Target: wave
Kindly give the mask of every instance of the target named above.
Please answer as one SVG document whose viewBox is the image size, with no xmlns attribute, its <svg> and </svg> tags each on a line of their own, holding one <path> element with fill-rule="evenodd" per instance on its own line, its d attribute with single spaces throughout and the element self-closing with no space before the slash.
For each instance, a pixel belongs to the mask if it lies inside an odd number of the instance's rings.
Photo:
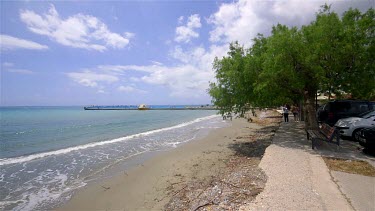
<svg viewBox="0 0 375 211">
<path fill-rule="evenodd" d="M 212 115 L 204 117 L 203 117 L 187 122 L 182 123 L 174 126 L 158 129 L 153 130 L 144 132 L 123 137 L 104 141 L 91 143 L 78 146 L 71 147 L 63 149 L 47 152 L 12 158 L 8 158 L 0 159 L 0 166 L 6 165 L 13 164 L 21 163 L 33 160 L 50 156 L 55 155 L 65 154 L 74 151 L 90 148 L 98 146 L 120 142 L 132 139 L 138 137 L 143 136 L 147 136 L 156 133 L 166 131 L 183 127 L 199 122 L 206 120 L 208 120 L 220 116 L 218 115 Z"/>
</svg>

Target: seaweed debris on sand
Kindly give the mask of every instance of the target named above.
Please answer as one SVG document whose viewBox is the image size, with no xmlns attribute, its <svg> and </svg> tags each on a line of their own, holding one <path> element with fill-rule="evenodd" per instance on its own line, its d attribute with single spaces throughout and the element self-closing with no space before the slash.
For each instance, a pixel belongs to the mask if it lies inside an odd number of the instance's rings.
<svg viewBox="0 0 375 211">
<path fill-rule="evenodd" d="M 266 148 L 272 143 L 272 138 L 279 125 L 281 118 L 272 118 L 278 115 L 271 111 L 266 112 L 262 112 L 259 118 L 254 118 L 254 123 L 260 126 L 252 135 L 240 136 L 233 140 L 235 142 L 228 146 L 234 153 L 228 157 L 225 164 L 225 168 L 222 168 L 218 174 L 210 176 L 210 178 L 202 179 L 194 179 L 179 185 L 178 190 L 172 186 L 168 187 L 170 200 L 164 207 L 165 210 L 235 210 L 254 199 L 263 189 L 267 180 L 266 176 L 258 166 Z"/>
</svg>

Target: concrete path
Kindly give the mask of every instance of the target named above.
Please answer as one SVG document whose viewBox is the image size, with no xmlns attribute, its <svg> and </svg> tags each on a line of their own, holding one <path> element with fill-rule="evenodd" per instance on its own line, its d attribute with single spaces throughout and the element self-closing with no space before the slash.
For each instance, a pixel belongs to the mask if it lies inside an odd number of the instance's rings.
<svg viewBox="0 0 375 211">
<path fill-rule="evenodd" d="M 359 211 L 375 211 L 375 177 L 371 177 L 360 175 L 347 173 L 343 172 L 331 171 L 331 175 L 333 179 L 339 187 L 340 190 L 345 196 L 354 208 Z M 363 147 L 358 144 L 360 143 L 349 140 L 340 140 L 341 144 L 340 148 L 337 152 L 334 145 L 323 142 L 320 143 L 315 152 L 322 156 L 331 157 L 354 160 L 362 160 L 367 162 L 375 167 L 375 156 L 363 153 Z"/>
<path fill-rule="evenodd" d="M 264 171 L 268 177 L 265 189 L 250 205 L 242 207 L 241 210 L 354 210 L 353 206 L 347 200 L 340 190 L 337 184 L 333 181 L 328 169 L 320 155 L 311 149 L 311 145 L 306 139 L 306 135 L 303 129 L 303 123 L 297 123 L 292 121 L 288 123 L 282 123 L 280 128 L 276 133 L 273 140 L 273 144 L 267 148 L 264 156 L 261 161 L 260 166 Z"/>
<path fill-rule="evenodd" d="M 364 175 L 351 174 L 342 172 L 332 171 L 331 173 L 336 183 L 339 185 L 340 189 L 346 196 L 350 201 L 352 205 L 356 210 L 361 211 L 371 211 L 375 210 L 375 177 L 363 176 Z"/>
</svg>

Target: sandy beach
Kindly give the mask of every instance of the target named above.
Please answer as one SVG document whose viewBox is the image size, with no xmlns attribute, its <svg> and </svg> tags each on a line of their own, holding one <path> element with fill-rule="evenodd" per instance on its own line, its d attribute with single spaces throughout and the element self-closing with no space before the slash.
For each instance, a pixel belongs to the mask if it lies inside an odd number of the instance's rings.
<svg viewBox="0 0 375 211">
<path fill-rule="evenodd" d="M 205 137 L 198 140 L 193 140 L 174 149 L 160 154 L 130 170 L 98 183 L 89 185 L 75 194 L 70 201 L 56 210 L 157 210 L 183 208 L 204 206 L 211 203 L 204 201 L 204 196 L 213 191 L 219 184 L 228 186 L 228 192 L 232 194 L 227 197 L 237 200 L 241 198 L 240 202 L 255 196 L 261 191 L 266 180 L 258 166 L 265 149 L 270 143 L 262 142 L 261 137 L 270 137 L 275 130 L 276 123 L 272 123 L 272 128 L 270 121 L 274 122 L 279 121 L 279 118 L 263 121 L 259 121 L 257 117 L 258 123 L 250 123 L 244 119 L 233 119 L 231 127 L 216 129 Z M 254 192 L 242 193 L 243 197 L 238 197 L 238 191 L 229 189 L 236 189 L 235 182 L 228 183 L 224 182 L 237 177 L 230 174 L 237 171 L 241 174 L 254 174 L 254 181 L 243 181 L 237 174 L 238 182 L 251 182 Z M 203 189 L 195 201 L 186 193 L 199 188 Z M 246 151 L 246 144 L 258 140 L 253 146 L 249 146 L 250 151 Z M 221 206 L 232 206 L 235 201 L 231 201 L 232 205 L 226 203 Z M 258 177 L 258 184 L 253 183 Z M 269 130 L 260 131 L 265 128 Z M 242 171 L 247 168 L 247 172 Z"/>
</svg>

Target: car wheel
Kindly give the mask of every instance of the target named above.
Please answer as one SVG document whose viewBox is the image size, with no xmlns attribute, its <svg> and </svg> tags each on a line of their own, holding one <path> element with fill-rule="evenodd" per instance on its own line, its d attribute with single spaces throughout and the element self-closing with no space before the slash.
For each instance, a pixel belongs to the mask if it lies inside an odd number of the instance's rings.
<svg viewBox="0 0 375 211">
<path fill-rule="evenodd" d="M 361 128 L 354 130 L 352 134 L 352 137 L 354 141 L 359 141 L 360 135 L 360 131 L 363 129 Z"/>
</svg>

